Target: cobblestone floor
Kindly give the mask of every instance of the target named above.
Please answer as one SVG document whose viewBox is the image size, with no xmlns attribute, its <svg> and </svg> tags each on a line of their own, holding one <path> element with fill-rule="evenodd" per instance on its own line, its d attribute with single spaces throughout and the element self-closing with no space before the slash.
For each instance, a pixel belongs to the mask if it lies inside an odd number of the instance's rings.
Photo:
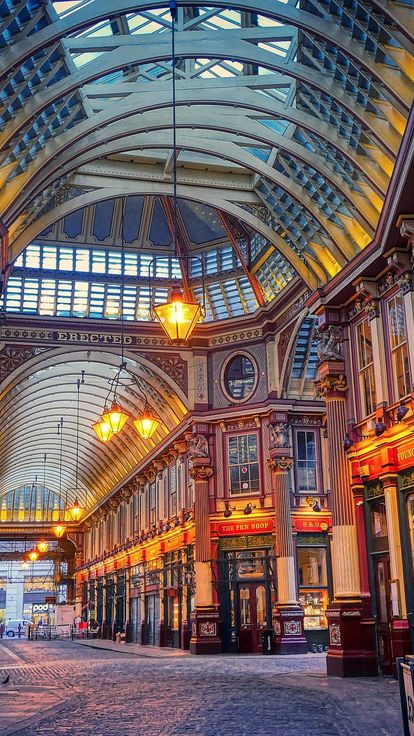
<svg viewBox="0 0 414 736">
<path fill-rule="evenodd" d="M 47 689 L 60 685 L 59 695 L 65 701 L 58 709 L 41 714 L 7 732 L 27 736 L 347 736 L 402 736 L 397 682 L 387 679 L 344 680 L 326 677 L 324 655 L 312 655 L 289 657 L 220 657 L 152 659 L 87 648 L 70 642 L 19 642 L 5 644 L 20 658 L 0 661 L 0 676 L 9 673 L 13 690 L 26 689 L 33 685 Z"/>
</svg>

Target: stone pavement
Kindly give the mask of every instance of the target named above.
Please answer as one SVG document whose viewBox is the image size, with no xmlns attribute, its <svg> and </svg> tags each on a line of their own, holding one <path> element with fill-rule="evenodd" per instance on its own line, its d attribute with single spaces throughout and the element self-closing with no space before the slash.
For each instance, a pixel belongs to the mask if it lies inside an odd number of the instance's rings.
<svg viewBox="0 0 414 736">
<path fill-rule="evenodd" d="M 344 680 L 325 677 L 325 656 L 312 654 L 293 657 L 245 656 L 177 657 L 173 656 L 149 657 L 122 654 L 112 650 L 91 648 L 70 642 L 20 642 L 6 644 L 21 660 L 8 665 L 1 663 L 0 674 L 9 671 L 13 690 L 36 685 L 53 694 L 58 686 L 61 703 L 55 708 L 4 732 L 0 729 L 0 736 L 13 733 L 22 736 L 198 736 L 402 736 L 398 685 L 394 680 L 377 678 Z"/>
</svg>

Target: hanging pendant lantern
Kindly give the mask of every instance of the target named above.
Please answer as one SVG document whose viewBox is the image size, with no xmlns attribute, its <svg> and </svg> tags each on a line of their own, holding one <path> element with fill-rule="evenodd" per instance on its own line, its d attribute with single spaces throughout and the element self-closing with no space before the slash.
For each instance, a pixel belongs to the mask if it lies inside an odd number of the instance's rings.
<svg viewBox="0 0 414 736">
<path fill-rule="evenodd" d="M 52 528 L 52 530 L 54 534 L 57 538 L 61 538 L 64 534 L 66 531 L 66 525 L 63 523 L 58 521 Z"/>
<path fill-rule="evenodd" d="M 115 434 L 121 431 L 123 427 L 130 417 L 129 413 L 122 409 L 115 399 L 112 404 L 111 409 L 104 412 L 101 418 L 101 422 L 108 424 L 112 433 Z"/>
<path fill-rule="evenodd" d="M 138 433 L 142 439 L 148 439 L 152 437 L 160 423 L 159 419 L 157 418 L 149 408 L 150 407 L 145 406 L 143 410 L 137 418 L 133 422 L 134 425 Z"/>
<path fill-rule="evenodd" d="M 77 496 L 72 506 L 68 508 L 68 511 L 71 517 L 74 521 L 78 521 L 84 512 L 85 508 L 81 506 L 79 502 Z"/>
<path fill-rule="evenodd" d="M 39 552 L 35 549 L 33 549 L 28 552 L 28 559 L 32 562 L 36 562 L 39 556 Z"/>
<path fill-rule="evenodd" d="M 36 545 L 39 552 L 42 553 L 46 552 L 48 550 L 49 546 L 48 542 L 44 541 L 46 540 L 41 540 Z"/>
<path fill-rule="evenodd" d="M 104 421 L 102 417 L 99 421 L 95 422 L 92 426 L 99 440 L 104 443 L 108 442 L 113 436 L 113 432 L 110 425 L 108 421 Z"/>
<path fill-rule="evenodd" d="M 169 338 L 174 342 L 184 342 L 188 340 L 192 333 L 197 323 L 201 321 L 203 315 L 201 304 L 184 301 L 183 292 L 179 286 L 173 286 L 169 301 L 163 304 L 153 307 L 154 316 L 160 324 Z"/>
</svg>

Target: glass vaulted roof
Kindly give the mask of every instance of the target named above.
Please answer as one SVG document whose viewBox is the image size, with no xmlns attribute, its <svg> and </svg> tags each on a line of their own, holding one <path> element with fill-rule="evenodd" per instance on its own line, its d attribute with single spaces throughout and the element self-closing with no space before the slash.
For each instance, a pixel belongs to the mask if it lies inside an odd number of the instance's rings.
<svg viewBox="0 0 414 736">
<path fill-rule="evenodd" d="M 207 265 L 207 319 L 243 315 L 272 300 L 295 275 L 314 288 L 326 282 L 372 240 L 414 95 L 413 70 L 414 13 L 412 3 L 376 0 L 232 0 L 230 8 L 217 1 L 208 5 L 182 0 L 179 4 L 176 37 L 178 181 L 181 251 L 186 254 L 204 253 Z M 146 319 L 150 294 L 143 275 L 150 255 L 171 253 L 172 140 L 171 109 L 171 18 L 167 3 L 144 0 L 0 1 L 0 224 L 8 233 L 7 263 L 15 265 L 4 301 L 7 311 L 115 318 L 123 308 L 126 319 Z M 121 197 L 128 196 L 124 228 L 125 254 L 121 265 L 119 234 Z M 159 272 L 152 286 L 162 298 L 172 273 Z M 200 275 L 195 264 L 188 277 L 194 295 L 200 295 Z M 121 300 L 119 279 L 122 267 L 125 273 L 125 290 Z"/>
</svg>

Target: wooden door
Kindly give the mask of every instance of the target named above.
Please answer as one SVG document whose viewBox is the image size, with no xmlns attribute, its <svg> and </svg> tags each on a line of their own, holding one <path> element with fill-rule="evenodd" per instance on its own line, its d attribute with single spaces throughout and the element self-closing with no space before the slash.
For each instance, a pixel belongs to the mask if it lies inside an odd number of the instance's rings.
<svg viewBox="0 0 414 736">
<path fill-rule="evenodd" d="M 267 614 L 266 588 L 263 583 L 259 584 L 255 583 L 247 583 L 238 585 L 238 596 L 239 624 L 238 628 L 239 644 L 239 651 L 243 653 L 261 652 L 262 644 L 261 637 L 263 630 L 267 628 Z"/>
<path fill-rule="evenodd" d="M 388 555 L 384 555 L 374 559 L 374 570 L 376 594 L 377 630 L 379 657 L 380 668 L 383 674 L 392 675 L 393 673 L 392 661 L 391 630 L 392 613 L 391 602 L 390 579 L 390 564 Z"/>
</svg>

